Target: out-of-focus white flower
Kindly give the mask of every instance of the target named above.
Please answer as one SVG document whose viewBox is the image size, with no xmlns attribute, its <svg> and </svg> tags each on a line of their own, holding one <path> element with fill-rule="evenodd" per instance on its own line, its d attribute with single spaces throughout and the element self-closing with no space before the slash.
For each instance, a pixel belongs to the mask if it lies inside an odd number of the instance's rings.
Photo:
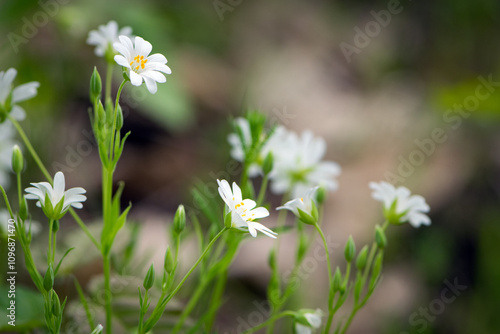
<svg viewBox="0 0 500 334">
<path fill-rule="evenodd" d="M 240 188 L 234 181 L 231 188 L 226 180 L 216 180 L 219 186 L 218 190 L 221 197 L 227 205 L 231 215 L 231 227 L 241 231 L 248 232 L 255 238 L 257 235 L 257 230 L 272 238 L 276 238 L 277 233 L 274 232 L 260 223 L 253 221 L 256 219 L 263 218 L 269 216 L 269 213 L 267 209 L 263 207 L 256 207 L 256 202 L 250 199 L 242 199 L 242 193 Z"/>
<path fill-rule="evenodd" d="M 233 159 L 243 163 L 245 160 L 245 150 L 253 146 L 249 121 L 245 118 L 240 117 L 235 119 L 235 126 L 239 128 L 241 133 L 241 136 L 236 133 L 230 133 L 228 136 L 228 141 L 231 146 L 230 154 Z M 248 166 L 248 173 L 249 177 L 254 177 L 262 174 L 262 165 L 268 153 L 272 153 L 275 156 L 283 144 L 283 142 L 287 136 L 287 130 L 282 126 L 278 126 L 264 144 L 258 153 L 258 155 L 255 162 Z"/>
<path fill-rule="evenodd" d="M 318 214 L 316 204 L 316 193 L 320 186 L 316 186 L 316 187 L 309 189 L 303 197 L 297 198 L 287 202 L 282 206 L 278 207 L 277 210 L 285 209 L 293 212 L 296 217 L 300 219 L 304 222 L 308 224 L 312 224 L 316 223 L 318 218 Z"/>
<path fill-rule="evenodd" d="M 12 148 L 17 142 L 13 139 L 15 134 L 15 130 L 10 122 L 6 122 L 1 124 L 0 125 L 0 183 L 4 188 L 8 188 L 10 184 L 10 176 L 12 157 Z"/>
<path fill-rule="evenodd" d="M 9 212 L 5 209 L 1 209 L 0 212 L 0 230 L 2 230 L 2 233 L 6 234 L 8 233 L 8 229 L 9 221 L 11 218 Z M 33 221 L 30 222 L 26 220 L 24 224 L 26 233 L 28 233 L 30 228 L 30 223 L 31 225 L 31 232 L 32 236 L 39 234 L 41 230 L 41 226 L 39 222 Z"/>
<path fill-rule="evenodd" d="M 100 323 L 99 326 L 98 324 L 94 330 L 93 330 L 91 334 L 98 334 L 102 333 L 103 329 L 103 327 Z"/>
<path fill-rule="evenodd" d="M 369 187 L 373 190 L 372 197 L 377 200 L 382 202 L 384 206 L 384 215 L 389 222 L 393 224 L 399 224 L 408 222 L 414 227 L 420 227 L 420 225 L 431 225 L 431 220 L 425 213 L 429 212 L 430 208 L 423 197 L 419 195 L 411 195 L 410 190 L 402 186 L 395 188 L 392 184 L 382 181 L 378 183 L 370 182 Z"/>
<path fill-rule="evenodd" d="M 340 175 L 341 169 L 337 163 L 330 161 L 322 161 L 326 150 L 326 143 L 321 137 L 314 137 L 313 133 L 309 131 L 304 131 L 300 137 L 296 133 L 290 132 L 285 140 L 281 140 L 281 145 L 274 149 L 274 169 L 271 175 L 271 190 L 276 193 L 282 193 L 291 192 L 292 197 L 296 198 L 303 194 L 310 188 L 317 185 L 323 185 L 328 191 L 333 191 L 337 189 L 338 185 L 336 177 Z"/>
<path fill-rule="evenodd" d="M 321 325 L 323 313 L 319 308 L 315 311 L 311 310 L 304 310 L 297 312 L 300 314 L 296 317 L 295 330 L 296 334 L 311 334 L 313 329 L 318 329 Z"/>
<path fill-rule="evenodd" d="M 100 25 L 97 30 L 90 31 L 87 40 L 87 44 L 96 46 L 95 51 L 95 55 L 102 57 L 106 55 L 108 59 L 107 52 L 114 56 L 115 52 L 113 48 L 113 43 L 119 42 L 118 36 L 123 35 L 132 38 L 132 28 L 128 26 L 119 29 L 118 25 L 115 21 L 111 21 L 104 25 Z"/>
<path fill-rule="evenodd" d="M 117 63 L 126 69 L 132 85 L 136 86 L 140 86 L 144 80 L 150 93 L 154 94 L 157 90 L 157 86 L 156 82 L 162 83 L 166 82 L 166 78 L 164 74 L 171 74 L 171 69 L 166 65 L 167 61 L 165 56 L 158 53 L 149 55 L 152 50 L 152 45 L 140 37 L 135 37 L 134 44 L 128 36 L 119 36 L 119 42 L 114 43 L 113 46 L 120 54 L 113 57 Z"/>
<path fill-rule="evenodd" d="M 15 104 L 32 98 L 37 95 L 37 90 L 40 84 L 37 82 L 30 82 L 13 88 L 13 82 L 18 72 L 13 68 L 11 68 L 6 71 L 0 71 L 0 113 L 3 112 L 9 113 L 17 120 L 23 120 L 26 115 L 25 110 Z M 4 121 L 0 117 L 0 122 Z"/>
<path fill-rule="evenodd" d="M 65 180 L 63 172 L 57 172 L 54 177 L 54 186 L 53 188 L 49 182 L 31 183 L 34 187 L 25 188 L 27 194 L 26 199 L 38 200 L 36 206 L 41 207 L 48 218 L 56 220 L 60 219 L 68 210 L 70 206 L 80 209 L 83 207 L 82 202 L 86 201 L 86 196 L 82 195 L 87 192 L 84 188 L 78 187 L 69 189 L 65 192 Z"/>
</svg>

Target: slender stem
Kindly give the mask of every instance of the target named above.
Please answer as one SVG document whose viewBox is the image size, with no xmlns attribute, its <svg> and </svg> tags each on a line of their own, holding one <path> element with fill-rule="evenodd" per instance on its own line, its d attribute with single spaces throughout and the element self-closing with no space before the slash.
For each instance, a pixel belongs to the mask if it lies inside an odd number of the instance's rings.
<svg viewBox="0 0 500 334">
<path fill-rule="evenodd" d="M 52 182 L 52 178 L 47 170 L 36 152 L 30 142 L 24 131 L 18 122 L 9 114 L 6 115 L 15 127 L 20 135 L 24 143 L 25 144 L 36 163 L 46 178 L 51 182 Z"/>
<path fill-rule="evenodd" d="M 111 99 L 111 92 L 112 78 L 113 68 L 113 64 L 108 63 L 107 66 L 106 80 L 105 93 L 105 103 L 109 100 Z"/>
<path fill-rule="evenodd" d="M 57 230 L 53 230 L 53 238 L 52 255 L 52 263 L 54 267 L 55 262 L 56 244 L 56 236 Z M 53 222 L 54 224 L 58 223 L 58 222 L 54 220 Z"/>
<path fill-rule="evenodd" d="M 177 334 L 182 327 L 184 322 L 197 304 L 199 299 L 203 294 L 206 290 L 206 288 L 210 280 L 206 279 L 202 279 L 188 303 L 184 308 L 179 319 L 176 324 L 172 331 L 172 334 Z"/>
<path fill-rule="evenodd" d="M 49 221 L 49 237 L 48 248 L 47 259 L 47 263 L 50 267 L 51 262 L 52 264 L 51 258 L 52 260 L 52 245 L 53 227 L 54 222 L 51 218 Z"/>
<path fill-rule="evenodd" d="M 11 219 L 14 219 L 13 211 L 12 211 L 9 200 L 8 199 L 7 195 L 4 188 L 0 185 L 0 191 L 2 192 L 4 199 L 6 205 L 10 215 Z"/>
<path fill-rule="evenodd" d="M 111 299 L 110 276 L 110 255 L 108 252 L 103 258 L 104 279 L 105 291 L 105 299 L 106 321 L 106 334 L 112 334 L 112 316 Z"/>
<path fill-rule="evenodd" d="M 167 299 L 165 303 L 166 304 L 169 302 L 182 286 L 186 280 L 191 274 L 195 269 L 207 253 L 208 251 L 215 242 L 224 232 L 228 230 L 228 228 L 224 227 L 209 243 L 204 251 L 183 278 L 178 284 L 175 289 L 171 292 Z"/>
<path fill-rule="evenodd" d="M 87 236 L 92 242 L 99 251 L 101 248 L 99 243 L 82 220 L 74 210 L 74 209 L 70 207 L 69 212 L 74 219 Z"/>
<path fill-rule="evenodd" d="M 243 334 L 249 334 L 261 329 L 267 326 L 271 323 L 273 323 L 280 318 L 287 316 L 294 316 L 295 314 L 295 312 L 289 311 L 285 311 L 281 313 L 273 316 L 264 322 L 242 333 Z"/>
<path fill-rule="evenodd" d="M 18 195 L 19 207 L 21 206 L 22 198 L 22 190 L 21 177 L 21 173 L 17 173 L 17 187 Z"/>
<path fill-rule="evenodd" d="M 127 81 L 123 80 L 119 87 L 116 97 L 114 109 L 113 120 L 113 122 L 111 134 L 110 157 L 110 161 L 113 161 L 114 157 L 114 143 L 116 127 L 117 110 L 119 105 L 119 101 L 122 90 Z"/>
<path fill-rule="evenodd" d="M 259 193 L 257 201 L 257 206 L 260 206 L 262 203 L 264 199 L 265 194 L 267 189 L 267 186 L 269 178 L 268 174 L 265 174 L 262 180 L 262 182 Z"/>
</svg>

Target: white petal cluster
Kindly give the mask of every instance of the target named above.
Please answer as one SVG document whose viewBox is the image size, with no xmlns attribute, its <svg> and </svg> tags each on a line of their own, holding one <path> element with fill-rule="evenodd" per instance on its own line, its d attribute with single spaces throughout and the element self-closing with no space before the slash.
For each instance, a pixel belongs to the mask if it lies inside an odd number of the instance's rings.
<svg viewBox="0 0 500 334">
<path fill-rule="evenodd" d="M 368 186 L 373 190 L 372 197 L 376 200 L 383 202 L 386 217 L 391 223 L 402 223 L 409 222 L 414 227 L 419 227 L 422 225 L 431 225 L 431 220 L 425 213 L 429 212 L 430 208 L 423 197 L 419 195 L 411 195 L 410 190 L 402 186 L 396 188 L 391 184 L 384 181 L 378 183 L 372 182 Z"/>
<path fill-rule="evenodd" d="M 54 186 L 47 182 L 31 183 L 34 187 L 25 188 L 27 199 L 37 200 L 36 205 L 42 208 L 47 216 L 52 219 L 59 219 L 66 213 L 70 206 L 79 209 L 83 207 L 82 202 L 86 201 L 86 196 L 82 195 L 87 192 L 84 188 L 78 187 L 72 188 L 65 191 L 65 180 L 63 172 L 57 172 L 54 177 Z"/>
<path fill-rule="evenodd" d="M 336 190 L 338 186 L 336 178 L 341 174 L 341 168 L 337 163 L 330 161 L 323 161 L 326 150 L 326 144 L 323 138 L 315 137 L 311 131 L 305 131 L 299 135 L 280 126 L 274 132 L 261 149 L 255 163 L 249 166 L 249 176 L 253 177 L 262 174 L 261 163 L 269 152 L 273 153 L 274 163 L 273 171 L 270 173 L 271 189 L 275 194 L 291 193 L 292 197 L 299 197 L 312 187 L 319 185 L 325 186 L 327 190 L 332 191 Z M 243 118 L 238 118 L 234 121 L 241 132 L 242 136 L 235 133 L 229 134 L 228 141 L 231 146 L 231 158 L 244 163 L 246 147 L 251 147 L 252 141 L 249 122 Z"/>
<path fill-rule="evenodd" d="M 134 44 L 128 36 L 119 36 L 119 42 L 114 43 L 113 46 L 120 54 L 114 57 L 115 61 L 120 65 L 125 68 L 132 84 L 139 87 L 144 81 L 147 88 L 151 94 L 155 94 L 157 90 L 157 82 L 162 83 L 166 82 L 166 78 L 164 74 L 171 74 L 171 69 L 166 65 L 167 61 L 165 56 L 158 53 L 149 55 L 152 50 L 152 44 L 139 37 L 135 37 Z"/>
<path fill-rule="evenodd" d="M 109 49 L 114 53 L 113 47 L 113 43 L 119 42 L 118 36 L 123 35 L 132 38 L 132 28 L 128 26 L 119 29 L 118 25 L 115 21 L 111 21 L 104 25 L 100 25 L 97 30 L 90 31 L 87 40 L 87 44 L 96 46 L 95 50 L 95 54 L 100 57 L 105 56 Z"/>
<path fill-rule="evenodd" d="M 296 198 L 292 200 L 287 202 L 282 206 L 275 208 L 278 210 L 286 209 L 294 213 L 295 216 L 300 217 L 299 210 L 313 217 L 313 209 L 315 204 L 316 198 L 315 200 L 316 193 L 319 188 L 319 185 L 308 190 L 304 196 L 299 198 Z"/>
<path fill-rule="evenodd" d="M 17 74 L 17 70 L 11 68 L 6 71 L 0 71 L 0 109 L 3 109 L 11 114 L 16 120 L 23 120 L 26 115 L 24 110 L 16 104 L 18 103 L 30 99 L 37 95 L 37 90 L 40 84 L 37 82 L 30 82 L 13 88 L 13 82 Z M 10 94 L 12 95 L 9 105 L 5 102 L 8 102 Z"/>
<path fill-rule="evenodd" d="M 0 184 L 5 188 L 9 187 L 10 181 L 10 174 L 12 163 L 12 147 L 18 143 L 14 140 L 15 130 L 10 122 L 5 122 L 0 125 Z"/>
<path fill-rule="evenodd" d="M 305 319 L 307 323 L 308 324 L 296 322 L 295 325 L 295 330 L 296 334 L 310 334 L 314 331 L 312 330 L 320 328 L 322 320 L 323 312 L 319 309 L 315 310 L 317 311 L 305 312 L 302 314 Z"/>
<path fill-rule="evenodd" d="M 274 232 L 263 225 L 255 221 L 255 219 L 263 218 L 269 216 L 269 211 L 263 207 L 256 207 L 256 202 L 250 199 L 243 199 L 240 187 L 233 181 L 232 190 L 229 184 L 226 180 L 216 180 L 219 186 L 218 190 L 221 197 L 223 199 L 231 213 L 231 227 L 242 231 L 249 232 L 253 237 L 257 237 L 257 230 L 272 238 L 276 238 L 277 233 Z"/>
</svg>

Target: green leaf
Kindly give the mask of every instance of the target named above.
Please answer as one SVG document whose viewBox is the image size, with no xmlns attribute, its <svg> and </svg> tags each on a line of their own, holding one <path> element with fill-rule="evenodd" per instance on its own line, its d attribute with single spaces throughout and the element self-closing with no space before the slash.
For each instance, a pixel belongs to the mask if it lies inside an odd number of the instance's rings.
<svg viewBox="0 0 500 334">
<path fill-rule="evenodd" d="M 75 248 L 73 247 L 69 249 L 68 249 L 62 257 L 59 262 L 57 266 L 56 267 L 54 274 L 54 276 L 56 276 L 59 269 L 62 263 L 62 262 L 67 255 Z"/>
</svg>

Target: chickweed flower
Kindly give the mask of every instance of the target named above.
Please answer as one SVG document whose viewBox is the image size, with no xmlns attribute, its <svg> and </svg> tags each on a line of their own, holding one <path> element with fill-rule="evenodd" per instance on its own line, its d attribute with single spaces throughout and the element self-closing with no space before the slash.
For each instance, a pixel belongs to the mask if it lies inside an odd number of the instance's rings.
<svg viewBox="0 0 500 334">
<path fill-rule="evenodd" d="M 271 190 L 276 193 L 282 193 L 291 192 L 293 197 L 298 197 L 305 192 L 311 187 L 317 185 L 323 185 L 327 190 L 332 191 L 336 190 L 338 186 L 337 182 L 335 178 L 340 175 L 341 169 L 337 163 L 330 161 L 322 161 L 326 150 L 326 144 L 323 138 L 315 137 L 311 131 L 304 131 L 300 137 L 293 132 L 289 132 L 287 139 L 281 142 L 281 146 L 274 155 L 275 159 L 275 168 L 272 174 L 272 178 Z"/>
<path fill-rule="evenodd" d="M 242 193 L 240 188 L 234 181 L 231 188 L 226 180 L 216 180 L 219 186 L 218 190 L 221 197 L 224 201 L 230 211 L 227 215 L 231 215 L 231 228 L 250 233 L 253 237 L 257 237 L 257 230 L 272 238 L 276 238 L 277 234 L 263 225 L 253 220 L 269 216 L 269 211 L 263 207 L 256 207 L 256 202 L 250 199 L 242 199 Z"/>
<path fill-rule="evenodd" d="M 284 205 L 277 208 L 279 210 L 285 209 L 291 211 L 298 218 L 302 221 L 307 224 L 315 224 L 318 219 L 318 212 L 317 207 L 315 202 L 316 198 L 316 193 L 320 186 L 316 186 L 316 187 L 309 189 L 303 197 L 294 199 L 285 203 Z"/>
<path fill-rule="evenodd" d="M 147 88 L 151 94 L 155 94 L 157 90 L 157 82 L 163 83 L 167 81 L 165 75 L 160 72 L 171 75 L 171 69 L 166 65 L 167 59 L 163 55 L 158 53 L 149 55 L 152 50 L 152 45 L 140 37 L 135 37 L 134 42 L 127 36 L 119 36 L 119 42 L 114 43 L 113 47 L 121 54 L 114 57 L 115 61 L 120 65 L 125 68 L 133 86 L 141 86 L 143 81 L 146 83 Z"/>
<path fill-rule="evenodd" d="M 79 209 L 83 207 L 82 202 L 86 201 L 86 196 L 82 195 L 87 191 L 80 187 L 72 188 L 65 191 L 65 180 L 63 172 L 57 172 L 54 177 L 54 186 L 47 182 L 31 183 L 34 187 L 25 188 L 27 199 L 38 200 L 36 204 L 37 206 L 42 208 L 45 214 L 49 219 L 58 220 L 68 211 L 70 206 Z"/>
<path fill-rule="evenodd" d="M 296 334 L 311 334 L 314 329 L 318 329 L 321 325 L 323 313 L 320 309 L 314 310 L 302 310 L 298 312 L 295 318 L 296 321 L 295 326 L 295 330 Z"/>
<path fill-rule="evenodd" d="M 37 95 L 37 90 L 40 84 L 37 82 L 30 82 L 19 86 L 13 89 L 12 86 L 14 80 L 18 72 L 13 68 L 11 68 L 6 71 L 0 71 L 0 123 L 5 120 L 5 115 L 1 115 L 4 113 L 9 113 L 17 120 L 23 120 L 26 115 L 25 110 L 15 104 L 30 99 Z"/>
<path fill-rule="evenodd" d="M 9 187 L 10 181 L 10 174 L 12 159 L 12 148 L 15 144 L 14 138 L 15 132 L 14 128 L 10 122 L 7 122 L 0 124 L 0 184 L 5 188 Z"/>
<path fill-rule="evenodd" d="M 418 195 L 411 195 L 410 190 L 405 187 L 400 187 L 396 188 L 391 184 L 383 181 L 379 183 L 372 182 L 368 185 L 373 191 L 372 196 L 374 199 L 382 202 L 384 206 L 384 214 L 386 219 L 393 224 L 400 224 L 408 222 L 414 227 L 417 228 L 421 225 L 431 225 L 431 220 L 425 213 L 429 212 L 430 208 L 423 197 Z"/>
<path fill-rule="evenodd" d="M 95 50 L 95 54 L 100 57 L 105 56 L 107 60 L 112 61 L 115 54 L 115 50 L 113 48 L 113 43 L 119 42 L 118 36 L 122 35 L 132 38 L 132 28 L 128 26 L 119 29 L 118 25 L 115 21 L 111 21 L 104 25 L 100 25 L 97 30 L 90 31 L 87 40 L 87 44 L 96 46 Z"/>
</svg>

